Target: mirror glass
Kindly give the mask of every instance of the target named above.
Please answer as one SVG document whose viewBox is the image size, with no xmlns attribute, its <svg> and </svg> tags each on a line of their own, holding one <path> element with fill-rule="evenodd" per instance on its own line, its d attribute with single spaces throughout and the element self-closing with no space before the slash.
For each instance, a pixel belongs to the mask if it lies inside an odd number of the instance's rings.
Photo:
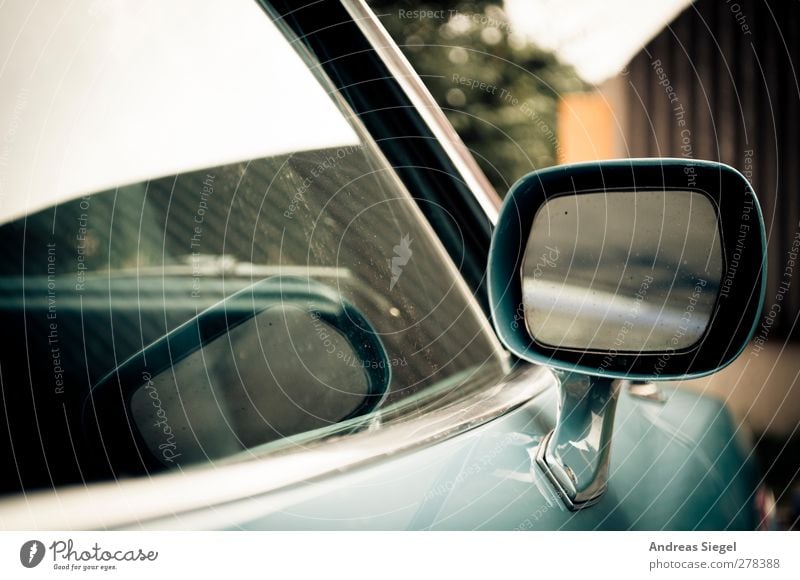
<svg viewBox="0 0 800 580">
<path fill-rule="evenodd" d="M 143 441 L 153 455 L 166 465 L 180 465 L 224 457 L 258 445 L 339 422 L 361 405 L 370 388 L 368 375 L 354 348 L 343 335 L 316 315 L 296 306 L 279 305 L 265 310 L 203 346 L 160 374 L 143 373 L 141 386 L 131 395 L 130 411 Z"/>
<path fill-rule="evenodd" d="M 722 259 L 717 214 L 709 198 L 699 191 L 612 191 L 554 197 L 542 206 L 535 215 L 522 266 L 524 320 L 530 334 L 538 342 L 553 347 L 581 350 L 651 352 L 687 349 L 699 341 L 707 328 L 717 296 L 722 274 Z"/>
</svg>

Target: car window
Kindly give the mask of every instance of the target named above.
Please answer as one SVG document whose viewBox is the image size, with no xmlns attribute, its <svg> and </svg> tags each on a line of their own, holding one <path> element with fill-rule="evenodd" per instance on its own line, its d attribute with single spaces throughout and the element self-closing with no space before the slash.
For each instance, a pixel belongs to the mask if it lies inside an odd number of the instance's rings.
<svg viewBox="0 0 800 580">
<path fill-rule="evenodd" d="M 139 453 L 151 453 L 166 467 L 225 458 L 311 431 L 323 435 L 361 412 L 374 369 L 382 365 L 387 387 L 368 409 L 370 417 L 407 416 L 448 400 L 472 386 L 495 380 L 505 372 L 505 357 L 474 300 L 412 198 L 317 67 L 254 2 L 193 2 L 63 6 L 60 22 L 21 32 L 26 43 L 50 36 L 64 56 L 40 62 L 7 46 L 10 73 L 0 108 L 0 120 L 13 120 L 19 140 L 12 141 L 0 169 L 4 200 L 0 230 L 0 308 L 7 340 L 0 357 L 10 463 L 2 471 L 2 490 L 134 474 L 150 468 L 144 463 L 113 470 L 113 441 L 96 441 L 84 422 L 108 410 L 92 406 L 90 391 L 104 381 L 116 389 L 124 362 L 226 299 L 264 287 L 271 301 L 261 317 L 230 327 L 190 355 L 179 358 L 169 342 L 170 368 L 141 374 L 141 388 L 131 395 L 124 429 L 139 431 Z M 378 337 L 383 358 L 366 362 L 359 355 L 369 334 Z M 347 306 L 339 317 L 319 318 L 320 307 L 306 308 L 314 299 Z M 289 305 L 285 296 L 287 286 L 302 288 Z"/>
</svg>

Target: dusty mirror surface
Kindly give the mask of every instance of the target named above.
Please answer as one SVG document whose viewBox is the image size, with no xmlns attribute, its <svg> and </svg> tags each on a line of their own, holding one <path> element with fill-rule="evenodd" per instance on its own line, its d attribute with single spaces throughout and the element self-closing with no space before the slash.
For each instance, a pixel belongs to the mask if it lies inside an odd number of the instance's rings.
<svg viewBox="0 0 800 580">
<path fill-rule="evenodd" d="M 536 214 L 526 248 L 522 269 L 524 319 L 529 332 L 537 342 L 560 348 L 638 352 L 654 352 L 687 349 L 700 340 L 708 325 L 717 296 L 722 274 L 722 259 L 717 214 L 709 198 L 698 191 L 613 191 L 554 197 L 542 206 Z"/>
</svg>

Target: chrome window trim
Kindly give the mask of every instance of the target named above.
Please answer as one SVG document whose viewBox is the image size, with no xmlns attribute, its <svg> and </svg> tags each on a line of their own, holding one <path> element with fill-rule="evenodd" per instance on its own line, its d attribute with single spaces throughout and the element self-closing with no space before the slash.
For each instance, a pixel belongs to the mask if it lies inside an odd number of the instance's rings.
<svg viewBox="0 0 800 580">
<path fill-rule="evenodd" d="M 374 49 L 377 55 L 389 70 L 440 144 L 481 206 L 492 226 L 496 225 L 501 203 L 500 198 L 477 164 L 475 160 L 409 62 L 364 0 L 341 0 L 342 4 Z"/>
<path fill-rule="evenodd" d="M 221 466 L 207 465 L 145 477 L 126 479 L 15 495 L 0 501 L 0 526 L 4 529 L 40 529 L 61 530 L 186 528 L 199 529 L 222 528 L 281 509 L 325 491 L 325 485 L 294 485 L 301 482 L 309 483 L 346 470 L 351 471 L 458 435 L 488 422 L 520 406 L 557 384 L 555 375 L 545 367 L 526 365 L 491 388 L 476 392 L 445 407 L 375 430 L 369 430 L 339 438 L 314 442 L 300 450 Z"/>
</svg>

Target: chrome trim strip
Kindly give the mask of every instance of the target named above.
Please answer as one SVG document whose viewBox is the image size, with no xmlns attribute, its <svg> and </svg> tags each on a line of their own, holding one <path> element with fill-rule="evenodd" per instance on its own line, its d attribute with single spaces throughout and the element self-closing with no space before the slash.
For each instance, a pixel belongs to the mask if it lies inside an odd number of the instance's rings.
<svg viewBox="0 0 800 580">
<path fill-rule="evenodd" d="M 661 388 L 656 382 L 650 381 L 631 381 L 628 388 L 628 394 L 633 397 L 647 401 L 661 404 L 665 404 L 667 399 Z"/>
<path fill-rule="evenodd" d="M 383 26 L 364 0 L 342 0 L 342 4 L 403 90 L 456 167 L 464 181 L 473 193 L 492 225 L 496 225 L 501 203 L 500 198 L 424 84 Z"/>
<path fill-rule="evenodd" d="M 525 366 L 494 387 L 476 393 L 452 404 L 397 423 L 339 438 L 313 442 L 298 451 L 220 466 L 209 465 L 155 475 L 16 495 L 0 501 L 0 530 L 65 530 L 127 528 L 222 528 L 269 513 L 324 491 L 325 485 L 295 485 L 301 482 L 308 484 L 345 470 L 349 471 L 463 433 L 518 407 L 556 384 L 555 376 L 545 367 Z"/>
</svg>

